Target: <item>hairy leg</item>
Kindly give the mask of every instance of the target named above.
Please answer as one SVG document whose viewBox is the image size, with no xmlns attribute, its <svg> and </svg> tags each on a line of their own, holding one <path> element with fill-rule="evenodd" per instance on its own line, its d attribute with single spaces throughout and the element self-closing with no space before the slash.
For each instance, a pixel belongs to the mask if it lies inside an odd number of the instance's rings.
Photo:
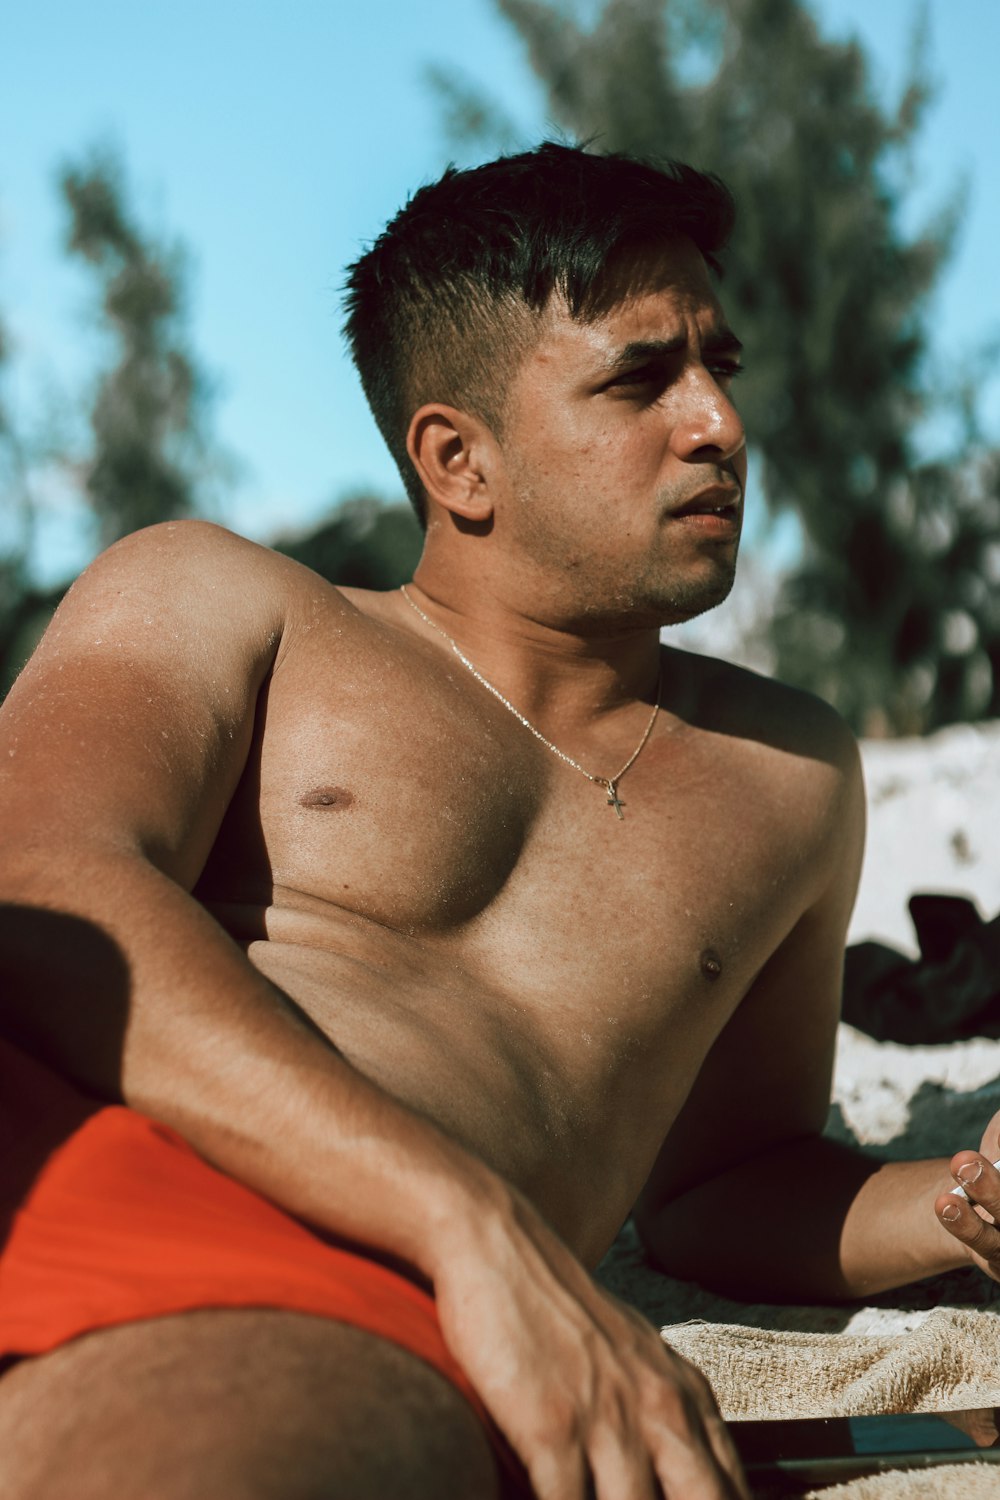
<svg viewBox="0 0 1000 1500">
<path fill-rule="evenodd" d="M 202 1500 L 213 1494 L 232 1500 L 379 1500 L 396 1493 L 414 1500 L 494 1500 L 500 1490 L 497 1468 L 485 1434 L 466 1401 L 444 1378 L 410 1353 L 360 1330 L 327 1320 L 278 1311 L 241 1309 L 186 1313 L 93 1333 L 45 1356 L 20 1362 L 0 1379 L 0 1493 L 14 1500 Z"/>
</svg>

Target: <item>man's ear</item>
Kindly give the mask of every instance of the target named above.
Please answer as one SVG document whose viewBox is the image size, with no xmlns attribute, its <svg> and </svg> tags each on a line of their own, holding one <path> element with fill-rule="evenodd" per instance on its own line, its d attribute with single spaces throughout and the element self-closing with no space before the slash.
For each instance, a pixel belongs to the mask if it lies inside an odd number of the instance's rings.
<svg viewBox="0 0 1000 1500">
<path fill-rule="evenodd" d="M 488 427 L 481 420 L 450 406 L 435 403 L 423 406 L 413 415 L 407 435 L 407 450 L 428 496 L 456 516 L 474 522 L 489 521 L 493 512 L 493 502 L 489 486 L 490 457 L 495 447 L 495 441 Z"/>
</svg>

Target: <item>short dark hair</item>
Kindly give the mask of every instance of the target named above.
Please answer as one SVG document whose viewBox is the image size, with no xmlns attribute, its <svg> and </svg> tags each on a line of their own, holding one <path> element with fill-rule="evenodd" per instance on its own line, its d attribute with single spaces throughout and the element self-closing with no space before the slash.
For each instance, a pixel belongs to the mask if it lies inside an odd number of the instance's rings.
<svg viewBox="0 0 1000 1500">
<path fill-rule="evenodd" d="M 420 188 L 369 249 L 348 269 L 345 333 L 369 403 L 419 517 L 425 519 L 424 493 L 406 452 L 406 435 L 413 412 L 426 402 L 441 401 L 481 417 L 499 434 L 507 389 L 552 294 L 560 294 L 573 318 L 595 316 L 609 305 L 601 302 L 612 263 L 682 236 L 690 238 L 714 270 L 736 214 L 730 192 L 718 178 L 671 159 L 656 163 L 549 142 L 535 149 L 462 171 L 449 167 L 439 181 Z"/>
</svg>

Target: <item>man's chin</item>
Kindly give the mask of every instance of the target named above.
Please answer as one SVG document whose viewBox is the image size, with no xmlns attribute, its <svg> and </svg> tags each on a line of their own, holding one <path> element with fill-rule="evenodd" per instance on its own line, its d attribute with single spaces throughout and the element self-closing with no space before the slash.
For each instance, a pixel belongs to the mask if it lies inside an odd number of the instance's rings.
<svg viewBox="0 0 1000 1500">
<path fill-rule="evenodd" d="M 729 596 L 735 579 L 735 560 L 732 567 L 714 567 L 710 573 L 699 578 L 669 579 L 647 577 L 634 582 L 631 587 L 620 587 L 603 600 L 597 591 L 589 597 L 582 619 L 576 625 L 586 633 L 620 630 L 626 631 L 658 629 L 682 624 L 718 607 Z"/>
<path fill-rule="evenodd" d="M 675 587 L 659 601 L 658 622 L 662 627 L 683 624 L 704 614 L 717 607 L 727 599 L 732 590 L 735 579 L 735 567 L 716 574 L 711 580 L 703 580 L 683 588 Z"/>
</svg>

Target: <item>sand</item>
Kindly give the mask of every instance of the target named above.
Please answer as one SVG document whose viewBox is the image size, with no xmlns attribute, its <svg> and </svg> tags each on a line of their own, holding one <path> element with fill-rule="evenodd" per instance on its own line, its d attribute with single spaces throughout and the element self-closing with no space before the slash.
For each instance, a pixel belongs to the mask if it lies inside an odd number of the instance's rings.
<svg viewBox="0 0 1000 1500">
<path fill-rule="evenodd" d="M 916 954 L 906 906 L 909 893 L 918 890 L 964 894 L 976 900 L 984 917 L 1000 911 L 1000 721 L 978 726 L 956 726 L 924 739 L 863 742 L 862 750 L 869 809 L 869 826 L 864 869 L 849 938 L 853 943 L 872 936 Z"/>
<path fill-rule="evenodd" d="M 985 919 L 1000 913 L 1000 721 L 980 726 L 956 726 L 922 740 L 865 742 L 862 746 L 869 814 L 865 864 L 848 940 L 878 939 L 914 957 L 918 953 L 905 902 L 913 891 L 962 894 L 975 901 Z M 979 1039 L 943 1047 L 908 1047 L 877 1043 L 847 1027 L 841 1029 L 835 1096 L 849 1126 L 860 1140 L 900 1157 L 933 1154 L 979 1144 L 978 1133 L 1000 1101 L 1000 1042 Z M 972 1130 L 972 1139 L 955 1140 L 961 1129 Z"/>
</svg>

